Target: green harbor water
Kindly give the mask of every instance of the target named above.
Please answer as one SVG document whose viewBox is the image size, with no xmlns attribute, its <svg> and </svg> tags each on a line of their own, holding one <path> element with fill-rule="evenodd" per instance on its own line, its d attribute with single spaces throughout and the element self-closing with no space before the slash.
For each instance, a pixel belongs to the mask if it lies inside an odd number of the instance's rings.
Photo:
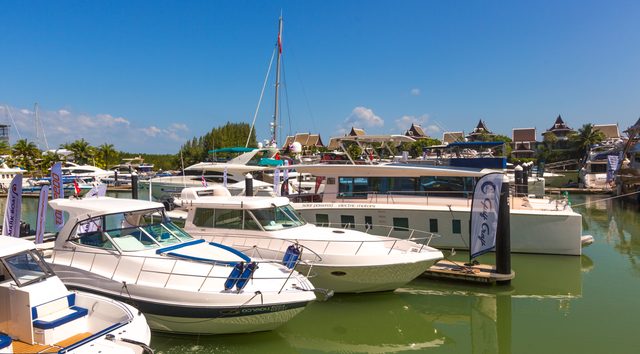
<svg viewBox="0 0 640 354">
<path fill-rule="evenodd" d="M 241 335 L 193 336 L 154 334 L 151 345 L 158 353 L 388 353 L 411 352 L 450 353 L 640 353 L 640 222 L 638 205 L 625 203 L 620 200 L 602 200 L 605 196 L 572 195 L 571 199 L 576 211 L 582 214 L 584 233 L 594 235 L 595 242 L 583 250 L 582 257 L 527 255 L 512 255 L 512 267 L 517 274 L 510 286 L 487 286 L 419 279 L 394 292 L 357 295 L 337 295 L 325 302 L 315 302 L 294 319 L 275 331 Z M 24 198 L 23 219 L 35 226 L 36 198 Z M 493 263 L 493 254 L 481 258 L 482 263 Z M 464 260 L 467 255 L 459 252 L 452 259 Z M 122 193 L 120 197 L 129 197 L 129 193 Z M 51 216 L 46 223 L 51 227 Z"/>
</svg>

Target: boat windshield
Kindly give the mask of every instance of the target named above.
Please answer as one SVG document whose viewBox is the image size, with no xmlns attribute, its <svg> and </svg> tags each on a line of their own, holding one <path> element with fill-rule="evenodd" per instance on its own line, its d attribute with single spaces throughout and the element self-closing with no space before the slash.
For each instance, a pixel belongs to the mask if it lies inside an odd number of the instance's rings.
<svg viewBox="0 0 640 354">
<path fill-rule="evenodd" d="M 70 240 L 86 246 L 123 251 L 138 251 L 163 247 L 170 245 L 193 240 L 191 236 L 172 223 L 161 208 L 137 211 L 104 215 L 81 221 L 77 224 Z"/>
<path fill-rule="evenodd" d="M 1 273 L 8 273 L 15 282 L 18 287 L 24 286 L 41 281 L 47 278 L 55 275 L 51 269 L 46 264 L 43 260 L 40 254 L 33 250 L 28 250 L 12 255 L 0 258 L 1 263 L 4 268 Z"/>
<path fill-rule="evenodd" d="M 285 228 L 299 227 L 307 223 L 298 212 L 294 210 L 291 205 L 278 206 L 274 206 L 270 208 L 256 209 L 251 211 L 256 219 L 262 226 L 265 230 L 270 231 Z"/>
</svg>

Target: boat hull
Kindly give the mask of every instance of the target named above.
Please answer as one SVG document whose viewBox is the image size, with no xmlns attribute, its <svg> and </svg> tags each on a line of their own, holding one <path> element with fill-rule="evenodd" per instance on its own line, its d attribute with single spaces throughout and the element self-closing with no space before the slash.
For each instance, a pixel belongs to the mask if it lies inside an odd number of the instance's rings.
<svg viewBox="0 0 640 354">
<path fill-rule="evenodd" d="M 240 296 L 235 292 L 200 293 L 172 288 L 162 288 L 120 282 L 72 267 L 53 264 L 53 268 L 63 281 L 67 287 L 104 296 L 131 304 L 143 312 L 151 329 L 157 331 L 190 334 L 216 334 L 245 333 L 272 330 L 280 326 L 302 311 L 316 297 L 312 291 L 304 292 L 285 298 L 279 294 L 269 293 L 264 294 L 249 292 Z"/>
<path fill-rule="evenodd" d="M 361 208 L 362 204 L 338 203 L 299 203 L 293 205 L 308 222 L 316 222 L 318 214 L 328 215 L 329 226 L 341 226 L 341 216 L 353 216 L 356 222 L 355 229 L 365 231 L 364 218 L 371 216 L 373 225 L 393 225 L 394 219 L 408 219 L 408 230 L 416 230 L 424 232 L 434 232 L 441 236 L 432 239 L 429 245 L 435 248 L 469 250 L 469 226 L 470 212 L 468 208 L 456 207 L 441 207 L 413 206 L 409 208 L 398 205 L 370 203 Z M 511 251 L 517 253 L 572 255 L 581 255 L 581 242 L 582 230 L 581 215 L 570 211 L 563 212 L 551 211 L 530 212 L 525 210 L 512 210 L 510 214 L 511 244 Z M 412 232 L 375 226 L 368 229 L 368 233 L 401 238 L 409 238 Z M 437 220 L 438 230 L 430 230 L 430 219 Z M 458 227 L 454 230 L 454 219 Z"/>
<path fill-rule="evenodd" d="M 422 261 L 410 263 L 397 263 L 380 265 L 354 266 L 347 266 L 316 264 L 310 271 L 308 266 L 302 264 L 297 266 L 295 269 L 304 274 L 309 272 L 311 281 L 316 288 L 321 288 L 330 289 L 337 293 L 362 293 L 371 292 L 392 291 L 405 285 L 426 271 L 432 265 L 438 260 L 436 259 L 431 259 Z"/>
</svg>

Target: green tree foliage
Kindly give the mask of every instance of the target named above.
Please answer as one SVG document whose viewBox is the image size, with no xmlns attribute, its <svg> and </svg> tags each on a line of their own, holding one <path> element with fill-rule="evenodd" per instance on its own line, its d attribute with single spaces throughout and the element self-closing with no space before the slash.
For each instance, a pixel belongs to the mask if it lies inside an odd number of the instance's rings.
<svg viewBox="0 0 640 354">
<path fill-rule="evenodd" d="M 59 147 L 69 150 L 73 152 L 74 161 L 79 164 L 88 164 L 93 163 L 93 159 L 96 154 L 96 149 L 90 145 L 87 141 L 83 138 L 70 143 L 61 144 L 61 146 Z"/>
<path fill-rule="evenodd" d="M 0 142 L 0 155 L 6 155 L 10 154 L 11 150 L 11 148 L 8 142 L 3 140 L 1 141 Z"/>
<path fill-rule="evenodd" d="M 35 169 L 37 160 L 40 156 L 40 152 L 35 143 L 29 141 L 25 139 L 19 139 L 13 146 L 11 150 L 12 160 L 13 164 L 29 171 L 33 171 Z"/>
<path fill-rule="evenodd" d="M 120 152 L 116 151 L 113 144 L 104 143 L 97 148 L 98 153 L 97 155 L 99 158 L 98 167 L 106 169 L 112 166 L 118 162 L 120 157 Z"/>
<path fill-rule="evenodd" d="M 575 148 L 577 152 L 577 157 L 579 158 L 583 157 L 592 145 L 602 142 L 606 138 L 603 132 L 594 128 L 593 124 L 588 123 L 583 125 L 582 128 L 579 128 L 577 133 L 570 135 L 569 139 Z"/>
<path fill-rule="evenodd" d="M 228 122 L 223 126 L 214 128 L 208 133 L 203 136 L 197 138 L 195 137 L 182 146 L 178 155 L 179 160 L 181 154 L 186 166 L 203 161 L 211 160 L 212 156 L 209 153 L 210 150 L 227 147 L 244 147 L 247 141 L 250 129 L 250 125 L 246 123 L 234 123 Z M 254 129 L 249 140 L 249 147 L 257 147 L 257 142 Z"/>
</svg>

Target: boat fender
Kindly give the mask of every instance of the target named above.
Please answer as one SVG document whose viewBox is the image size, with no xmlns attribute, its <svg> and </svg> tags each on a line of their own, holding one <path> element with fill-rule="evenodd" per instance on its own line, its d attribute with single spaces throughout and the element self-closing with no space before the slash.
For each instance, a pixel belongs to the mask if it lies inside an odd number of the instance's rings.
<svg viewBox="0 0 640 354">
<path fill-rule="evenodd" d="M 225 290 L 229 290 L 233 288 L 239 280 L 245 269 L 244 262 L 240 262 L 235 265 L 224 284 L 224 286 Z"/>
<path fill-rule="evenodd" d="M 287 249 L 284 255 L 282 263 L 289 269 L 293 269 L 300 256 L 301 252 L 299 245 L 295 245 L 291 244 Z"/>
<path fill-rule="evenodd" d="M 237 291 L 239 292 L 245 287 L 255 271 L 258 267 L 258 266 L 256 262 L 250 262 L 245 268 L 240 277 L 241 278 L 237 280 L 236 287 Z"/>
</svg>

